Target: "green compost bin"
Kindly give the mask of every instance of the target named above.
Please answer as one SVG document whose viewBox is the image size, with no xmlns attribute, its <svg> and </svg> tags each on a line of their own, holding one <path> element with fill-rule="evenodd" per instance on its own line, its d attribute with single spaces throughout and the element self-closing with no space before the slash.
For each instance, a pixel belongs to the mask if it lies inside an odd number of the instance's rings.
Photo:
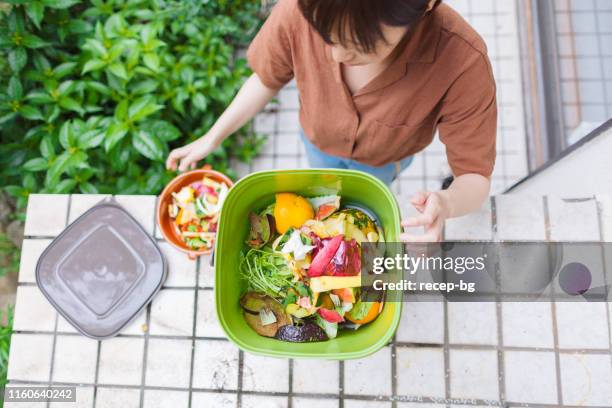
<svg viewBox="0 0 612 408">
<path fill-rule="evenodd" d="M 249 229 L 248 215 L 250 211 L 258 212 L 274 201 L 276 192 L 292 192 L 307 197 L 334 194 L 341 195 L 343 204 L 350 203 L 368 208 L 377 218 L 383 227 L 386 242 L 397 242 L 401 231 L 399 207 L 393 194 L 382 181 L 364 172 L 340 169 L 294 169 L 286 170 L 262 171 L 250 174 L 239 181 L 230 189 L 221 211 L 214 256 L 215 260 L 215 300 L 218 319 L 228 338 L 245 351 L 275 357 L 302 358 L 346 359 L 362 358 L 379 350 L 390 341 L 398 326 L 402 307 L 401 302 L 386 303 L 382 312 L 376 320 L 354 331 L 340 330 L 337 338 L 325 342 L 303 343 L 291 343 L 260 336 L 246 324 L 239 302 L 240 296 L 246 289 L 246 282 L 241 278 L 239 269 L 240 257 Z"/>
</svg>

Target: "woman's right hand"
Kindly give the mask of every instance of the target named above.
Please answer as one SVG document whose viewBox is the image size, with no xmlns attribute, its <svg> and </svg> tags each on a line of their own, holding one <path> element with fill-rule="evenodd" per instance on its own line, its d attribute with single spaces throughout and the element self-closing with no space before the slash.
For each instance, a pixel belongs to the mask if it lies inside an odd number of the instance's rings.
<svg viewBox="0 0 612 408">
<path fill-rule="evenodd" d="M 166 161 L 166 168 L 175 171 L 183 171 L 195 168 L 198 161 L 206 157 L 219 146 L 218 142 L 208 135 L 204 135 L 204 136 L 186 145 L 171 151 Z"/>
</svg>

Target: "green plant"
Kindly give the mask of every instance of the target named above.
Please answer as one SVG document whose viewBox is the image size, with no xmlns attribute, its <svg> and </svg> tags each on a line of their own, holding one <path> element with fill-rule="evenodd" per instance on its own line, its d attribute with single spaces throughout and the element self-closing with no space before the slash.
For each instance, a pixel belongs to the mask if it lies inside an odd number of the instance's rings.
<svg viewBox="0 0 612 408">
<path fill-rule="evenodd" d="M 173 175 L 165 170 L 163 163 L 169 149 L 193 140 L 206 132 L 227 105 L 250 72 L 243 59 L 235 57 L 237 49 L 252 38 L 260 23 L 257 0 L 214 1 L 178 0 L 8 0 L 12 7 L 0 22 L 0 47 L 7 61 L 0 63 L 0 177 L 6 181 L 6 191 L 17 199 L 18 208 L 23 208 L 30 192 L 63 192 L 157 194 Z M 229 139 L 205 161 L 221 171 L 233 173 L 229 165 L 231 157 L 248 162 L 258 151 L 263 139 L 246 126 Z"/>
<path fill-rule="evenodd" d="M 0 233 L 0 277 L 4 276 L 8 273 L 16 273 L 19 267 L 20 251 L 10 240 L 4 233 Z"/>
<path fill-rule="evenodd" d="M 10 304 L 5 312 L 0 309 L 0 387 L 3 387 L 6 383 L 10 342 L 12 332 L 13 320 L 13 308 Z M 2 396 L 0 393 L 0 403 Z"/>
</svg>

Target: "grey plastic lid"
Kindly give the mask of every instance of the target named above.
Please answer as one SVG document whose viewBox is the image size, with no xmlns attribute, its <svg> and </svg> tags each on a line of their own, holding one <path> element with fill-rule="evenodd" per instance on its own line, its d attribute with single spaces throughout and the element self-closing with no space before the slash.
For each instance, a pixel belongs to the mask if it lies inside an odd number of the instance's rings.
<svg viewBox="0 0 612 408">
<path fill-rule="evenodd" d="M 94 339 L 102 339 L 114 336 L 134 318 L 150 302 L 165 280 L 167 272 L 166 262 L 157 244 L 131 215 L 112 199 L 103 201 L 87 211 L 65 229 L 59 236 L 55 238 L 42 254 L 36 266 L 36 281 L 42 292 L 64 318 L 83 334 Z"/>
</svg>

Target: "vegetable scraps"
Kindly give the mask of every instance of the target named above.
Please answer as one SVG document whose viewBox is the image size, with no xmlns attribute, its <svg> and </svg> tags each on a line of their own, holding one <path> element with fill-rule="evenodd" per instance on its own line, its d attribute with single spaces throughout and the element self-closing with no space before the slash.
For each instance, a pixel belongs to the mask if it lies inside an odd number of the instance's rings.
<svg viewBox="0 0 612 408">
<path fill-rule="evenodd" d="M 201 181 L 194 182 L 186 186 L 182 187 L 180 191 L 172 193 L 172 202 L 168 207 L 168 213 L 173 222 L 176 232 L 190 249 L 211 249 L 214 245 L 219 213 L 229 189 L 226 183 L 204 176 Z"/>
<path fill-rule="evenodd" d="M 384 306 L 382 302 L 366 302 L 361 293 L 361 243 L 382 241 L 382 231 L 368 215 L 359 209 L 351 208 L 341 209 L 341 196 L 327 196 L 306 198 L 293 193 L 280 193 L 275 195 L 275 202 L 259 212 L 252 212 L 248 215 L 250 228 L 240 265 L 241 274 L 247 285 L 247 290 L 240 300 L 247 324 L 260 335 L 290 342 L 326 341 L 336 337 L 339 330 L 347 328 L 355 329 L 376 319 Z"/>
</svg>

